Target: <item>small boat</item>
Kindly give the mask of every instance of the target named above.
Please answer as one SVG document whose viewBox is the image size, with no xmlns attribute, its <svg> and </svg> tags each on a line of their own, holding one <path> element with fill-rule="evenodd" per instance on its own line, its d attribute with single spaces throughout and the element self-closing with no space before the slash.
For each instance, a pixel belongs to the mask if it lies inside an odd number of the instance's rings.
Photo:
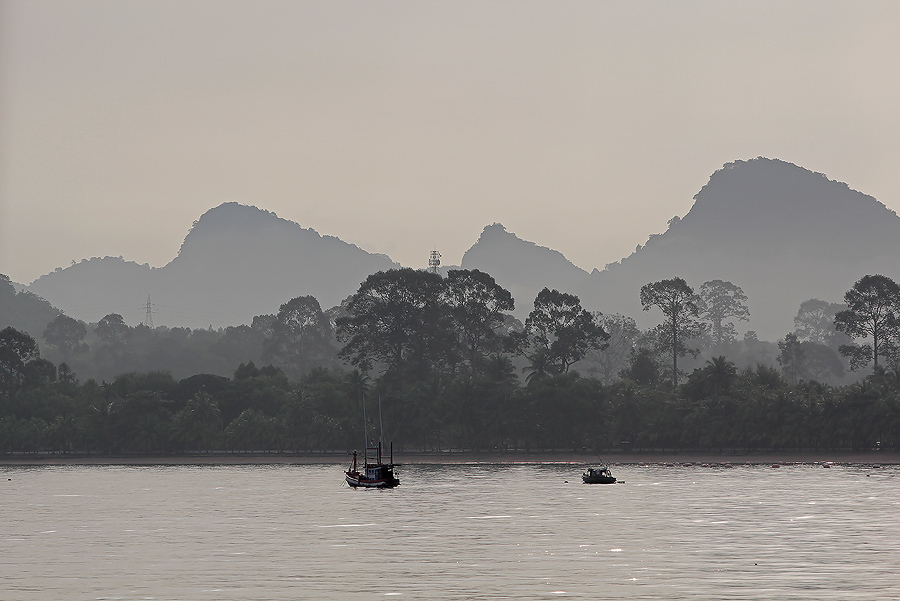
<svg viewBox="0 0 900 601">
<path fill-rule="evenodd" d="M 352 465 L 345 473 L 345 478 L 348 484 L 354 488 L 362 487 L 367 488 L 392 488 L 399 485 L 400 481 L 394 474 L 394 469 L 397 465 L 393 463 L 393 444 L 390 445 L 390 460 L 387 464 L 383 462 L 382 453 L 383 427 L 382 423 L 382 435 L 377 445 L 371 447 L 369 441 L 364 447 L 364 455 L 361 472 L 358 465 L 358 453 L 354 450 Z M 368 438 L 368 430 L 365 398 L 362 394 L 363 422 L 364 432 Z M 374 451 L 375 461 L 371 464 L 369 460 L 369 451 Z M 381 423 L 381 400 L 379 395 L 379 420 Z"/>
<path fill-rule="evenodd" d="M 360 472 L 358 464 L 358 453 L 354 450 L 352 466 L 345 472 L 347 482 L 351 487 L 382 488 L 392 488 L 397 486 L 401 483 L 392 470 L 397 466 L 393 463 L 391 446 L 390 462 L 386 463 L 382 461 L 381 444 L 366 450 L 376 450 L 376 460 L 373 464 L 369 462 L 366 455 Z"/>
<path fill-rule="evenodd" d="M 589 468 L 582 476 L 583 482 L 586 484 L 612 484 L 616 483 L 616 478 L 612 476 L 607 466 L 602 466 L 598 468 Z"/>
</svg>

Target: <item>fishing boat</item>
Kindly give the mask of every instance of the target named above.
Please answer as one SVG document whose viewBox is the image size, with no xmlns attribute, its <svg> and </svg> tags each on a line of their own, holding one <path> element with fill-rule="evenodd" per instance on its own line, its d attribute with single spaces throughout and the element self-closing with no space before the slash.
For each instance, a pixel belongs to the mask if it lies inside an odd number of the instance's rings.
<svg viewBox="0 0 900 601">
<path fill-rule="evenodd" d="M 381 417 L 381 400 L 379 395 L 379 418 L 381 429 L 381 437 L 377 445 L 371 445 L 368 441 L 364 448 L 364 455 L 361 467 L 358 462 L 358 453 L 354 450 L 352 464 L 345 474 L 346 481 L 352 488 L 392 488 L 397 486 L 401 483 L 394 473 L 394 468 L 399 466 L 393 462 L 393 451 L 391 442 L 389 461 L 385 463 L 382 456 L 383 424 Z M 366 412 L 365 396 L 363 394 L 362 399 L 364 432 L 368 440 L 368 430 Z M 369 461 L 369 451 L 374 452 L 374 462 Z"/>
<path fill-rule="evenodd" d="M 393 472 L 395 466 L 392 455 L 392 444 L 390 454 L 390 459 L 388 463 L 382 462 L 382 450 L 380 441 L 377 446 L 366 448 L 375 452 L 375 462 L 369 463 L 367 453 L 360 470 L 358 463 L 358 453 L 354 450 L 352 464 L 345 473 L 347 482 L 351 487 L 382 488 L 392 488 L 398 486 L 400 482 Z"/>
<path fill-rule="evenodd" d="M 616 478 L 612 476 L 607 466 L 602 466 L 598 468 L 589 468 L 582 476 L 583 482 L 586 484 L 612 484 L 616 483 Z"/>
</svg>

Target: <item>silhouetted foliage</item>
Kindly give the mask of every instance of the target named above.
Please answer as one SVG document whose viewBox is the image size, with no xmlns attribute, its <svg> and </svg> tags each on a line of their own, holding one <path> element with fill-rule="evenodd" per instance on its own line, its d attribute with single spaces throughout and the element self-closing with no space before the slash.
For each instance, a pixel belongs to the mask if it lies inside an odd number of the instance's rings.
<svg viewBox="0 0 900 601">
<path fill-rule="evenodd" d="M 690 286 L 681 278 L 676 278 L 645 284 L 640 291 L 640 299 L 643 310 L 647 311 L 654 306 L 661 309 L 667 320 L 657 328 L 657 339 L 661 347 L 668 350 L 672 359 L 672 370 L 671 379 L 673 388 L 678 384 L 678 375 L 677 358 L 695 350 L 686 345 L 687 340 L 698 337 L 703 331 L 697 319 L 700 312 L 700 301 Z"/>
<path fill-rule="evenodd" d="M 115 313 L 88 327 L 82 341 L 64 352 L 65 340 L 80 340 L 80 331 L 47 345 L 45 358 L 30 335 L 10 327 L 0 332 L 0 453 L 163 454 L 209 452 L 301 452 L 351 449 L 381 436 L 375 416 L 384 415 L 384 436 L 400 450 L 671 450 L 900 449 L 900 367 L 880 365 L 857 384 L 834 388 L 844 366 L 830 345 L 843 334 L 805 326 L 776 344 L 758 340 L 752 331 L 741 340 L 722 340 L 714 355 L 685 360 L 687 380 L 665 384 L 670 369 L 661 365 L 673 349 L 685 351 L 697 317 L 689 305 L 696 300 L 684 280 L 663 280 L 659 297 L 642 294 L 642 302 L 656 299 L 665 306 L 667 321 L 648 333 L 639 331 L 631 318 L 587 313 L 575 296 L 547 289 L 539 295 L 525 327 L 510 315 L 511 297 L 485 273 L 457 269 L 452 279 L 406 269 L 373 275 L 343 306 L 323 312 L 313 297 L 298 297 L 284 304 L 277 315 L 257 315 L 252 324 L 222 330 L 129 326 Z M 332 318 L 341 323 L 345 357 L 362 369 L 349 370 L 339 364 L 330 331 Z M 879 333 L 879 358 L 890 354 L 892 337 Z M 529 342 L 522 358 L 508 341 Z M 673 332 L 666 310 L 678 314 L 678 322 Z M 72 327 L 72 322 L 52 316 L 49 322 Z M 583 376 L 575 368 L 600 375 L 600 380 Z M 362 421 L 363 406 L 368 409 L 368 428 Z M 524 383 L 517 377 L 526 362 Z"/>
<path fill-rule="evenodd" d="M 835 327 L 835 315 L 842 310 L 846 309 L 845 305 L 823 301 L 819 299 L 810 299 L 801 303 L 797 314 L 794 318 L 795 334 L 800 340 L 820 344 L 824 344 L 836 349 L 842 344 L 846 344 L 851 341 L 847 335 L 837 331 Z"/>
<path fill-rule="evenodd" d="M 388 371 L 422 375 L 446 363 L 450 350 L 449 309 L 442 299 L 444 286 L 442 278 L 436 274 L 406 268 L 379 272 L 368 277 L 347 303 L 348 316 L 337 319 L 338 339 L 345 344 L 339 355 L 368 372 L 376 363 L 384 364 Z"/>
<path fill-rule="evenodd" d="M 735 331 L 733 323 L 725 321 L 730 318 L 749 321 L 750 314 L 747 304 L 748 299 L 741 288 L 730 282 L 719 280 L 712 280 L 703 283 L 699 290 L 699 298 L 700 316 L 709 323 L 713 345 L 719 346 L 724 342 L 729 342 L 735 339 Z"/>
<path fill-rule="evenodd" d="M 800 342 L 795 334 L 787 334 L 784 339 L 778 343 L 780 353 L 777 360 L 782 367 L 783 374 L 791 384 L 796 384 L 801 378 L 805 361 L 805 353 Z"/>
<path fill-rule="evenodd" d="M 853 338 L 871 339 L 871 343 L 860 345 L 844 345 L 840 347 L 840 352 L 851 359 L 851 369 L 858 369 L 873 360 L 875 368 L 879 366 L 879 357 L 887 356 L 890 361 L 895 361 L 894 352 L 900 327 L 900 287 L 890 278 L 880 275 L 867 275 L 862 278 L 843 296 L 848 309 L 837 312 L 834 319 L 835 328 Z"/>
<path fill-rule="evenodd" d="M 610 385 L 626 367 L 640 335 L 640 331 L 634 319 L 627 316 L 616 314 L 601 314 L 595 311 L 594 316 L 595 320 L 609 336 L 604 347 L 590 350 L 587 356 L 593 366 L 588 368 L 589 372 L 598 374 L 602 382 L 606 385 Z"/>
<path fill-rule="evenodd" d="M 488 355 L 502 350 L 504 339 L 503 325 L 506 312 L 514 311 L 515 305 L 511 294 L 495 282 L 494 278 L 488 274 L 477 270 L 450 270 L 447 275 L 446 284 L 446 296 L 454 328 L 457 332 L 465 359 L 472 374 L 478 374 Z"/>
<path fill-rule="evenodd" d="M 271 327 L 271 335 L 265 339 L 263 346 L 262 359 L 280 366 L 289 376 L 297 378 L 314 369 L 334 365 L 336 350 L 331 344 L 333 337 L 332 325 L 313 296 L 296 297 L 281 306 Z"/>
<path fill-rule="evenodd" d="M 534 308 L 526 319 L 523 342 L 523 350 L 534 366 L 539 364 L 541 373 L 547 371 L 547 366 L 551 366 L 553 373 L 562 374 L 568 373 L 570 366 L 584 358 L 588 351 L 603 349 L 609 336 L 595 320 L 594 315 L 581 307 L 580 300 L 574 295 L 544 288 L 534 300 Z"/>
<path fill-rule="evenodd" d="M 25 380 L 27 365 L 40 357 L 37 344 L 31 336 L 12 327 L 7 327 L 0 332 L 0 389 L 6 399 L 10 400 Z"/>
</svg>

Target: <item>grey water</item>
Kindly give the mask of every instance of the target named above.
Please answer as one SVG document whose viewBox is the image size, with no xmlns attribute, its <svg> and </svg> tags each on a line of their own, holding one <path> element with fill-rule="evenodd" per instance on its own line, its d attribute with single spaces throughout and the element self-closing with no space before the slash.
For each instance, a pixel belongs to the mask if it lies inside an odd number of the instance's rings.
<svg viewBox="0 0 900 601">
<path fill-rule="evenodd" d="M 400 468 L 401 487 L 390 490 L 355 490 L 343 483 L 343 464 L 321 465 L 130 467 L 0 467 L 0 597 L 6 601 L 129 599 L 171 600 L 378 599 L 679 599 L 842 600 L 900 599 L 900 468 L 836 464 L 831 470 L 809 465 L 767 466 L 705 467 L 613 466 L 616 485 L 584 485 L 580 481 L 582 466 L 561 464 L 483 464 L 411 465 Z"/>
</svg>

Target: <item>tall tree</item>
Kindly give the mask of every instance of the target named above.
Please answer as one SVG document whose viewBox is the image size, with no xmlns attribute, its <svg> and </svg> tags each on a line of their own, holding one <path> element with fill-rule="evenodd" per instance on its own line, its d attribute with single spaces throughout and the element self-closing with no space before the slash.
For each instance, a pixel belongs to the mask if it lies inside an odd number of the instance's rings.
<svg viewBox="0 0 900 601">
<path fill-rule="evenodd" d="M 208 449 L 209 443 L 215 441 L 216 437 L 224 430 L 221 412 L 218 402 L 209 394 L 203 390 L 194 394 L 188 401 L 185 407 L 192 429 L 196 436 L 200 440 L 201 448 Z"/>
<path fill-rule="evenodd" d="M 837 331 L 835 327 L 835 314 L 847 308 L 843 305 L 813 298 L 802 302 L 794 319 L 795 333 L 800 340 L 815 343 L 828 345 L 835 348 L 841 344 L 849 343 L 849 338 L 844 334 Z"/>
<path fill-rule="evenodd" d="M 108 346 L 119 349 L 125 345 L 131 333 L 131 330 L 120 314 L 113 313 L 107 315 L 100 320 L 95 328 L 95 332 L 102 342 Z"/>
<path fill-rule="evenodd" d="M 379 272 L 368 276 L 346 305 L 348 314 L 337 319 L 338 338 L 344 345 L 339 354 L 364 371 L 368 371 L 377 363 L 383 364 L 387 371 L 397 373 L 409 369 L 421 374 L 446 359 L 450 336 L 449 319 L 446 305 L 442 302 L 443 282 L 441 276 L 433 273 L 404 268 Z"/>
<path fill-rule="evenodd" d="M 717 346 L 734 339 L 735 335 L 734 323 L 724 321 L 732 317 L 744 321 L 749 321 L 750 313 L 746 303 L 748 299 L 741 288 L 730 282 L 721 280 L 710 280 L 702 284 L 699 289 L 700 307 L 700 316 L 710 324 L 713 342 Z"/>
<path fill-rule="evenodd" d="M 660 325 L 661 342 L 672 355 L 672 386 L 677 386 L 678 379 L 677 358 L 687 353 L 686 339 L 699 332 L 699 324 L 697 320 L 700 312 L 700 302 L 693 289 L 681 277 L 674 278 L 646 284 L 640 289 L 640 299 L 644 312 L 655 306 L 660 309 L 666 317 L 666 322 Z"/>
<path fill-rule="evenodd" d="M 589 354 L 589 358 L 597 364 L 596 370 L 605 385 L 610 385 L 628 365 L 630 357 L 640 333 L 635 320 L 630 317 L 618 314 L 602 314 L 596 311 L 594 314 L 595 320 L 609 335 L 605 348 L 592 350 Z"/>
<path fill-rule="evenodd" d="M 512 294 L 497 283 L 491 275 L 477 270 L 450 270 L 447 275 L 446 286 L 446 295 L 454 326 L 459 334 L 471 372 L 477 374 L 481 363 L 485 361 L 486 356 L 499 350 L 502 342 L 502 328 L 507 312 L 514 310 L 515 306 Z"/>
<path fill-rule="evenodd" d="M 321 309 L 317 300 L 311 296 L 301 296 L 281 305 L 272 327 L 272 334 L 265 341 L 262 355 L 263 361 L 273 361 L 283 368 L 288 375 L 298 378 L 313 369 L 326 366 L 330 363 L 335 351 L 331 345 L 331 341 L 333 333 L 330 321 Z"/>
<path fill-rule="evenodd" d="M 856 369 L 865 365 L 873 358 L 875 367 L 879 366 L 879 357 L 896 342 L 900 328 L 900 286 L 890 278 L 882 275 L 866 275 L 854 284 L 852 288 L 844 294 L 844 299 L 847 309 L 838 312 L 834 317 L 835 328 L 853 338 L 871 339 L 871 344 L 857 345 L 842 345 L 839 352 L 851 358 L 851 368 Z"/>
<path fill-rule="evenodd" d="M 35 360 L 39 359 L 40 355 L 36 341 L 31 336 L 12 327 L 8 326 L 0 332 L 0 386 L 6 398 L 10 399 L 24 380 L 27 364 Z"/>
<path fill-rule="evenodd" d="M 785 336 L 784 340 L 777 342 L 780 352 L 777 358 L 778 363 L 782 366 L 782 370 L 783 374 L 790 384 L 794 385 L 804 376 L 805 356 L 805 350 L 795 334 L 790 333 Z"/>
<path fill-rule="evenodd" d="M 602 327 L 596 322 L 593 314 L 582 308 L 579 298 L 574 295 L 544 288 L 534 300 L 534 307 L 525 322 L 525 334 L 528 344 L 535 356 L 541 355 L 556 365 L 558 373 L 568 373 L 569 367 L 582 359 L 589 350 L 603 348 L 609 336 Z"/>
<path fill-rule="evenodd" d="M 86 347 L 83 342 L 87 333 L 87 329 L 84 323 L 61 313 L 49 323 L 43 333 L 43 337 L 46 342 L 60 349 L 64 356 L 71 356 L 71 354 L 85 349 Z"/>
<path fill-rule="evenodd" d="M 844 376 L 845 368 L 844 362 L 837 351 L 828 345 L 803 340 L 801 344 L 804 360 L 804 373 L 807 378 L 820 382 L 833 382 L 839 380 Z"/>
<path fill-rule="evenodd" d="M 125 322 L 120 314 L 113 313 L 105 316 L 100 320 L 94 330 L 101 343 L 94 351 L 96 362 L 96 367 L 104 379 L 113 377 L 129 368 L 134 370 L 133 363 L 129 359 L 133 356 L 132 349 L 141 346 L 140 343 L 147 340 L 151 335 L 153 331 L 146 327 L 132 329 Z"/>
</svg>

